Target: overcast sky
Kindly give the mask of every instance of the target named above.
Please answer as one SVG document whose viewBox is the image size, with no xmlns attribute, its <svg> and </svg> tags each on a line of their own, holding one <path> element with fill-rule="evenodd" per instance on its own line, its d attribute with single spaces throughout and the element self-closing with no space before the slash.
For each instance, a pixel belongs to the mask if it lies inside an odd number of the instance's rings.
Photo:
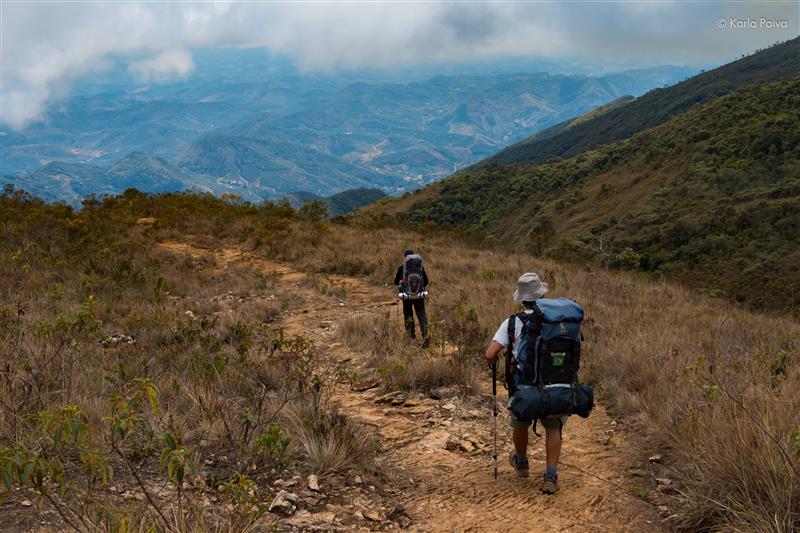
<svg viewBox="0 0 800 533">
<path fill-rule="evenodd" d="M 46 2 L 1 0 L 2 57 L 0 89 L 2 124 L 21 129 L 42 117 L 49 107 L 67 95 L 74 80 L 109 66 L 109 57 L 132 56 L 127 69 L 142 81 L 156 83 L 186 76 L 195 68 L 191 50 L 202 47 L 259 47 L 294 59 L 301 68 L 312 71 L 357 68 L 388 69 L 435 63 L 460 63 L 489 58 L 569 58 L 590 65 L 639 65 L 672 64 L 704 66 L 728 61 L 743 53 L 797 36 L 800 23 L 799 1 L 707 2 L 683 1 L 641 2 L 515 2 L 493 3 L 461 2 L 347 2 L 218 2 L 214 3 L 162 2 Z"/>
</svg>

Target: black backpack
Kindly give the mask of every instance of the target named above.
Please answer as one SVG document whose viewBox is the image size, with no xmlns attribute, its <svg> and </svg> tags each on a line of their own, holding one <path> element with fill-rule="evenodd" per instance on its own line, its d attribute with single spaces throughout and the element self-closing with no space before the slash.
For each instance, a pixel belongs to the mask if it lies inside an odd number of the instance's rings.
<svg viewBox="0 0 800 533">
<path fill-rule="evenodd" d="M 416 254 L 411 254 L 405 257 L 403 265 L 403 280 L 402 293 L 404 293 L 406 299 L 414 299 L 423 298 L 425 294 L 424 277 L 423 273 L 422 258 Z"/>
</svg>

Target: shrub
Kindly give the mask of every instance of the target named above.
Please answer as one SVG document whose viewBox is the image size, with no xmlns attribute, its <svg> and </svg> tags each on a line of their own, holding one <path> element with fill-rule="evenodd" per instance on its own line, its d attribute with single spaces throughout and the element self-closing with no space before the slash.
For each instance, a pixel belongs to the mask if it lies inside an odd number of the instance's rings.
<svg viewBox="0 0 800 533">
<path fill-rule="evenodd" d="M 626 270 L 638 270 L 640 265 L 641 259 L 639 255 L 633 249 L 628 247 L 615 255 L 608 261 L 608 267 Z"/>
</svg>

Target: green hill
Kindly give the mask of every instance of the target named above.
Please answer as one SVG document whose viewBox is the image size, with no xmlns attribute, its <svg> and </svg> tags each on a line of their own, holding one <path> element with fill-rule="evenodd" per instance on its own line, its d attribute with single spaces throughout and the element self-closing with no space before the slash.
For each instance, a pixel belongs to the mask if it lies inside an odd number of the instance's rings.
<svg viewBox="0 0 800 533">
<path fill-rule="evenodd" d="M 9 184 L 19 188 L 23 188 L 36 195 L 46 199 L 58 199 L 74 202 L 92 194 L 100 195 L 107 194 L 113 194 L 120 191 L 115 188 L 109 175 L 103 170 L 95 166 L 84 163 L 74 163 L 59 161 L 54 161 L 46 164 L 35 171 L 19 176 L 3 176 L 0 180 L 5 184 Z"/>
<path fill-rule="evenodd" d="M 610 266 L 634 268 L 676 279 L 764 308 L 798 309 L 800 302 L 800 76 L 785 81 L 746 87 L 699 105 L 661 125 L 636 134 L 630 138 L 568 159 L 535 166 L 489 167 L 458 175 L 381 208 L 415 222 L 467 229 L 484 239 L 576 261 L 599 260 Z"/>
<path fill-rule="evenodd" d="M 16 176 L 0 176 L 0 183 L 8 183 L 49 201 L 66 200 L 75 203 L 92 194 L 99 196 L 118 194 L 132 187 L 153 193 L 193 190 L 222 194 L 228 191 L 225 183 L 217 183 L 222 181 L 203 174 L 189 172 L 159 158 L 134 151 L 119 160 L 109 168 L 104 168 L 88 163 L 73 163 L 62 161 L 52 161 L 34 171 Z M 247 198 L 258 201 L 263 197 L 256 191 Z"/>
<path fill-rule="evenodd" d="M 346 214 L 354 210 L 373 203 L 387 196 L 382 190 L 374 188 L 358 188 L 343 191 L 327 197 L 323 197 L 307 191 L 298 191 L 282 197 L 287 200 L 293 208 L 298 209 L 307 202 L 312 201 L 320 201 L 326 204 L 329 216 L 337 216 Z"/>
<path fill-rule="evenodd" d="M 141 152 L 132 152 L 114 164 L 108 171 L 117 190 L 124 190 L 128 188 L 135 188 L 154 193 L 178 191 L 191 188 L 193 184 L 191 176 L 162 159 L 150 156 Z"/>
<path fill-rule="evenodd" d="M 796 38 L 715 69 L 695 76 L 685 81 L 664 89 L 655 89 L 628 104 L 598 116 L 566 131 L 539 140 L 531 139 L 524 140 L 477 164 L 476 168 L 496 165 L 530 164 L 547 162 L 556 157 L 570 157 L 590 149 L 626 138 L 636 133 L 661 124 L 692 107 L 745 86 L 784 79 L 800 74 L 800 38 Z"/>
<path fill-rule="evenodd" d="M 222 177 L 235 188 L 254 188 L 266 195 L 289 193 L 299 188 L 312 189 L 315 194 L 331 194 L 344 188 L 350 188 L 353 184 L 368 186 L 377 183 L 383 185 L 380 176 L 309 146 L 294 141 L 274 138 L 267 142 L 245 137 L 219 134 L 208 134 L 195 141 L 177 165 L 192 172 Z"/>
<path fill-rule="evenodd" d="M 328 205 L 331 216 L 343 215 L 361 207 L 371 204 L 387 196 L 384 192 L 379 189 L 369 188 L 360 188 L 358 189 L 352 189 L 335 194 L 325 199 L 325 201 Z"/>
</svg>

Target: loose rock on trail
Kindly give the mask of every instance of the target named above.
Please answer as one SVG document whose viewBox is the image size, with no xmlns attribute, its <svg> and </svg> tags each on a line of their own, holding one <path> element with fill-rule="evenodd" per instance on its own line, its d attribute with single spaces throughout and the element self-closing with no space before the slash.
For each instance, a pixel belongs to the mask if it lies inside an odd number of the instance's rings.
<svg viewBox="0 0 800 533">
<path fill-rule="evenodd" d="M 561 491 L 552 497 L 539 493 L 540 474 L 544 469 L 543 439 L 530 435 L 531 478 L 517 479 L 505 457 L 511 446 L 506 411 L 501 408 L 498 424 L 499 479 L 493 479 L 490 378 L 487 370 L 484 389 L 467 398 L 443 394 L 385 393 L 371 377 L 352 385 L 341 384 L 334 398 L 345 412 L 375 429 L 382 447 L 381 458 L 389 480 L 378 490 L 403 506 L 384 513 L 371 508 L 352 511 L 364 528 L 384 530 L 400 527 L 413 531 L 599 531 L 668 531 L 656 505 L 644 500 L 656 490 L 655 476 L 637 477 L 631 471 L 643 468 L 647 474 L 656 466 L 634 430 L 611 419 L 599 405 L 588 419 L 573 417 L 565 428 L 559 476 Z M 342 276 L 330 277 L 346 289 L 344 298 L 324 295 L 301 282 L 308 276 L 286 264 L 266 260 L 234 248 L 207 250 L 184 243 L 166 242 L 159 245 L 173 252 L 198 257 L 213 255 L 220 270 L 239 262 L 279 277 L 283 290 L 298 296 L 298 301 L 315 302 L 313 309 L 288 309 L 277 323 L 290 335 L 304 334 L 320 348 L 358 374 L 366 354 L 355 352 L 335 341 L 336 327 L 347 318 L 388 312 L 395 303 L 391 292 L 364 279 Z M 284 523 L 286 528 L 305 529 L 301 521 Z M 505 401 L 505 391 L 498 394 L 498 403 Z"/>
</svg>

